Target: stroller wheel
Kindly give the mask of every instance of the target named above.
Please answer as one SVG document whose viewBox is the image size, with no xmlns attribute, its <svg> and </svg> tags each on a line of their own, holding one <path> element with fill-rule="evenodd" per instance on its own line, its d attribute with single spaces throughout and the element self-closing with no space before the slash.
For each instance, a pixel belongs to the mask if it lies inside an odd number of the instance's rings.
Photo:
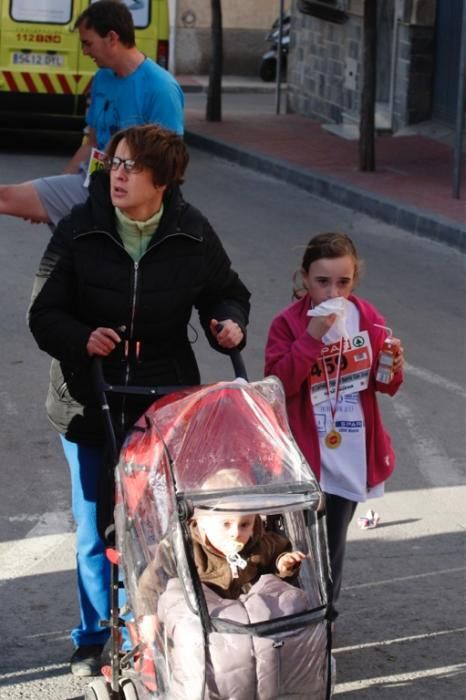
<svg viewBox="0 0 466 700">
<path fill-rule="evenodd" d="M 122 698 L 125 700 L 138 700 L 138 694 L 134 685 L 130 679 L 125 678 L 120 682 L 120 686 L 122 694 Z"/>
<path fill-rule="evenodd" d="M 111 700 L 111 696 L 109 687 L 107 683 L 104 678 L 100 678 L 91 682 L 86 689 L 84 700 Z"/>
</svg>

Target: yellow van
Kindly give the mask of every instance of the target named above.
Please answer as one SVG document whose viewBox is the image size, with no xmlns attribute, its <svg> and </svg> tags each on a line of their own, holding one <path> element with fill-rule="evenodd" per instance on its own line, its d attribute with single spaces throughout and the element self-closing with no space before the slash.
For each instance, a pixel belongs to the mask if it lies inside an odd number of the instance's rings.
<svg viewBox="0 0 466 700">
<path fill-rule="evenodd" d="M 0 0 L 0 125 L 30 126 L 32 118 L 36 127 L 44 126 L 51 128 L 57 119 L 62 124 L 69 116 L 73 122 L 84 115 L 86 100 L 96 65 L 81 53 L 79 35 L 73 28 L 76 19 L 87 6 L 97 0 Z M 169 35 L 168 0 L 123 0 L 133 14 L 137 46 L 145 55 L 153 59 L 166 68 L 168 63 L 168 39 Z"/>
</svg>

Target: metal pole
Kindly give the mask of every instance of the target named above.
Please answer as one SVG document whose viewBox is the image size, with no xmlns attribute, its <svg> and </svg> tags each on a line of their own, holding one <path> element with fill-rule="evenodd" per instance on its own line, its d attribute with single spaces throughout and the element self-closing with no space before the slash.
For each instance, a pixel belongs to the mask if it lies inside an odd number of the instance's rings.
<svg viewBox="0 0 466 700">
<path fill-rule="evenodd" d="M 453 197 L 459 199 L 461 186 L 461 169 L 463 157 L 462 151 L 463 147 L 463 139 L 465 112 L 465 66 L 466 56 L 465 52 L 466 34 L 466 0 L 463 0 L 462 19 L 460 33 L 460 60 L 458 82 L 458 89 L 456 113 L 456 120 L 453 177 Z"/>
<path fill-rule="evenodd" d="M 279 30 L 278 34 L 277 57 L 276 82 L 276 115 L 280 114 L 281 92 L 281 76 L 282 72 L 281 68 L 282 64 L 282 47 L 283 25 L 284 0 L 279 0 Z"/>
<path fill-rule="evenodd" d="M 403 18 L 404 0 L 396 0 L 394 11 L 393 25 L 394 27 L 391 51 L 391 73 L 390 80 L 389 103 L 389 119 L 390 129 L 393 130 L 394 112 L 394 104 L 397 81 L 397 71 L 399 47 L 399 40 L 400 28 Z"/>
<path fill-rule="evenodd" d="M 168 68 L 173 75 L 176 75 L 176 33 L 177 11 L 177 0 L 169 0 L 169 45 Z"/>
</svg>

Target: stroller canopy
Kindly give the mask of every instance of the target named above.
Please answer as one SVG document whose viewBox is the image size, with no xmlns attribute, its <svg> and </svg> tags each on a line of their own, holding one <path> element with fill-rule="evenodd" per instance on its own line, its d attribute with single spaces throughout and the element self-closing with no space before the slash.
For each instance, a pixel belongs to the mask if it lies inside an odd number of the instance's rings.
<svg viewBox="0 0 466 700">
<path fill-rule="evenodd" d="M 292 438 L 287 421 L 283 388 L 278 379 L 271 377 L 259 382 L 247 383 L 241 380 L 220 383 L 175 393 L 153 404 L 136 425 L 123 446 L 120 459 L 120 480 L 129 516 L 133 516 L 148 484 L 163 496 L 163 500 L 167 505 L 167 492 L 195 492 L 220 470 L 232 470 L 243 475 L 245 486 L 263 486 L 272 482 L 276 485 L 306 482 L 311 490 L 320 491 L 316 479 Z M 222 489 L 222 485 L 214 485 L 215 490 Z"/>
</svg>

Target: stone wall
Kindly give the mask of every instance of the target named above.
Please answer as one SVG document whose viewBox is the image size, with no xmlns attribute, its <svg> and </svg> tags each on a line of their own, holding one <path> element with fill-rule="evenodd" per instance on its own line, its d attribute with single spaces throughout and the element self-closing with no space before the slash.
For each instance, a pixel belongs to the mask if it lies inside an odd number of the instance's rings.
<svg viewBox="0 0 466 700">
<path fill-rule="evenodd" d="M 274 0 L 222 0 L 223 39 L 224 51 L 224 74 L 259 76 L 260 57 L 268 48 L 265 37 L 278 13 L 278 3 Z M 209 72 L 211 49 L 211 36 L 210 31 L 211 19 L 210 2 L 206 0 L 177 0 L 176 33 L 176 71 L 180 74 L 205 74 Z M 291 0 L 286 0 L 285 9 L 289 8 Z"/>
<path fill-rule="evenodd" d="M 358 122 L 362 81 L 363 20 L 362 16 L 363 0 L 347 0 L 341 4 L 347 12 L 347 20 L 340 25 L 298 12 L 298 0 L 294 0 L 291 43 L 288 72 L 288 89 L 287 110 L 305 115 L 326 123 Z M 396 20 L 393 24 L 384 64 L 379 61 L 379 68 L 385 69 L 385 78 L 391 79 L 390 98 L 385 104 L 385 113 L 394 129 L 428 119 L 431 114 L 433 68 L 435 52 L 434 41 L 435 0 L 394 0 L 393 9 Z M 393 49 L 393 64 L 390 58 Z"/>
<path fill-rule="evenodd" d="M 359 108 L 361 47 L 362 34 L 361 17 L 352 13 L 344 24 L 338 24 L 300 13 L 295 2 L 293 8 L 292 41 L 289 60 L 288 75 L 288 110 L 316 118 L 323 122 L 341 123 L 344 112 L 356 114 Z"/>
</svg>

